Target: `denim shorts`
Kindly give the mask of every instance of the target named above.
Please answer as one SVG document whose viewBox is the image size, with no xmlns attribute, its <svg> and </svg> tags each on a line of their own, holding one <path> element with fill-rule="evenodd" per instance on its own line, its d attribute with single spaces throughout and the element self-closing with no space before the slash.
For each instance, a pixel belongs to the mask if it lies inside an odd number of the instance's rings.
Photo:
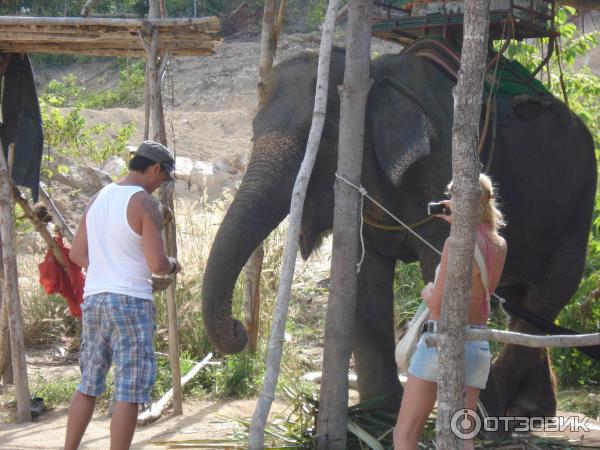
<svg viewBox="0 0 600 450">
<path fill-rule="evenodd" d="M 154 356 L 153 341 L 155 330 L 155 307 L 153 301 L 119 294 L 103 293 L 85 297 L 82 307 L 83 325 L 80 358 L 81 381 L 77 388 L 82 393 L 95 397 L 106 391 L 106 376 L 114 360 L 115 367 L 115 400 L 136 403 L 146 403 L 150 401 L 150 396 L 156 375 L 156 364 Z"/>
<path fill-rule="evenodd" d="M 490 369 L 491 355 L 488 341 L 482 340 L 469 340 L 465 342 L 465 386 L 473 387 L 481 389 L 485 389 Z M 408 373 L 411 375 L 427 381 L 438 382 L 438 351 L 436 345 L 428 347 L 424 339 L 434 333 L 423 333 L 419 340 L 408 369 Z"/>
</svg>

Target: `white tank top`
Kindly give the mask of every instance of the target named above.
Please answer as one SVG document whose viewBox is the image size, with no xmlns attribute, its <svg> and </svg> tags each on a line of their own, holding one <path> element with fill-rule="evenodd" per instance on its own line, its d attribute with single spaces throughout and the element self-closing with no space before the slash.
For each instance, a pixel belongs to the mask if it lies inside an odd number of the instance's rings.
<svg viewBox="0 0 600 450">
<path fill-rule="evenodd" d="M 86 221 L 88 246 L 89 263 L 84 290 L 84 296 L 102 293 L 111 293 L 122 294 L 139 298 L 153 300 L 151 274 L 144 255 L 141 240 L 141 236 L 132 229 L 127 220 L 127 209 L 130 199 L 134 194 L 144 190 L 139 186 L 122 186 L 113 183 L 103 188 L 99 193 L 87 213 Z"/>
</svg>

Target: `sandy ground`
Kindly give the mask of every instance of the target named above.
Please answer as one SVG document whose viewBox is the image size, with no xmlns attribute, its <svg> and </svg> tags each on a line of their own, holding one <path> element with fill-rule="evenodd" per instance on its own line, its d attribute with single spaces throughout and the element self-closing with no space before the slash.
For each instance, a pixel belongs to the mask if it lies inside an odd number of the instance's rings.
<svg viewBox="0 0 600 450">
<path fill-rule="evenodd" d="M 257 399 L 242 399 L 244 400 L 184 401 L 184 415 L 175 417 L 168 414 L 152 424 L 138 427 L 134 436 L 132 449 L 148 449 L 167 448 L 167 445 L 158 445 L 159 441 L 169 441 L 201 439 L 231 439 L 234 429 L 240 427 L 227 417 L 244 418 L 251 418 Z M 3 450 L 16 449 L 58 449 L 63 446 L 68 410 L 66 406 L 57 410 L 46 412 L 39 417 L 37 422 L 24 424 L 0 424 L 0 446 Z M 80 449 L 108 449 L 110 445 L 109 436 L 110 418 L 105 414 L 95 414 L 84 436 Z M 278 402 L 274 402 L 271 413 L 278 414 L 285 410 L 286 406 Z"/>
</svg>

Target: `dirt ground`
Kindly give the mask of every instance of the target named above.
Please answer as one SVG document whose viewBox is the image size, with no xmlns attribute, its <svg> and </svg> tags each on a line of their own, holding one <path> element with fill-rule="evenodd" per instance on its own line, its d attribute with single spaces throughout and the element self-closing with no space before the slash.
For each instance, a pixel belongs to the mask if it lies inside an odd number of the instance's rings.
<svg viewBox="0 0 600 450">
<path fill-rule="evenodd" d="M 199 439 L 231 439 L 234 429 L 239 426 L 228 417 L 248 418 L 252 416 L 257 399 L 242 399 L 240 400 L 217 400 L 211 401 L 185 400 L 184 405 L 184 415 L 173 417 L 169 412 L 153 424 L 138 427 L 134 436 L 132 449 L 150 449 L 167 448 L 167 445 L 159 445 L 159 441 L 175 441 Z M 55 410 L 43 413 L 36 422 L 24 424 L 0 424 L 0 446 L 3 450 L 16 449 L 58 449 L 63 446 L 67 419 L 68 408 L 65 406 Z M 95 414 L 85 434 L 80 449 L 106 449 L 110 447 L 109 435 L 110 419 L 105 413 Z M 272 408 L 274 414 L 282 413 L 286 407 L 283 403 L 275 402 Z"/>
</svg>

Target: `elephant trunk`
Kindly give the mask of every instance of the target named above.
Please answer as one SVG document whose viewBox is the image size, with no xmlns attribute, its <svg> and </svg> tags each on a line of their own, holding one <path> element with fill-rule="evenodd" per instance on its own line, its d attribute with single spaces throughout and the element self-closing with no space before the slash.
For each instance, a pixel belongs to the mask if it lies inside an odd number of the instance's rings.
<svg viewBox="0 0 600 450">
<path fill-rule="evenodd" d="M 252 157 L 239 190 L 230 207 L 218 231 L 211 249 L 205 270 L 202 293 L 203 320 L 209 339 L 218 350 L 227 353 L 237 353 L 245 348 L 247 341 L 247 333 L 243 324 L 238 320 L 232 318 L 232 295 L 237 278 L 252 252 L 288 214 L 292 189 L 302 158 L 302 153 L 296 139 L 290 135 L 272 131 L 256 138 Z"/>
</svg>

